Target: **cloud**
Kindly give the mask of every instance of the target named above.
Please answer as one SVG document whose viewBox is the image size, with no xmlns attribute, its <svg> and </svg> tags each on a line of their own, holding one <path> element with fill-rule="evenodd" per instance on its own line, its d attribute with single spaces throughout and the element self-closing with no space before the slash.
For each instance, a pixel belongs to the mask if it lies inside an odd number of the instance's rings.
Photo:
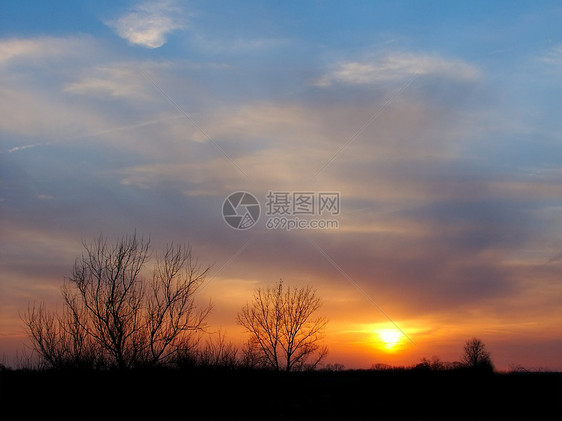
<svg viewBox="0 0 562 421">
<path fill-rule="evenodd" d="M 48 89 L 42 90 L 33 89 L 22 84 L 14 84 L 9 88 L 3 89 L 2 94 L 8 106 L 1 107 L 0 118 L 0 130 L 11 135 L 6 139 L 12 142 L 18 141 L 20 135 L 24 137 L 26 144 L 14 144 L 9 148 L 10 152 L 27 149 L 57 141 L 72 138 L 85 133 L 95 132 L 107 124 L 105 119 L 101 115 L 83 107 L 78 107 L 59 97 L 55 98 L 51 95 Z"/>
<path fill-rule="evenodd" d="M 115 21 L 111 21 L 107 23 L 121 38 L 125 39 L 132 44 L 139 45 L 148 48 L 156 48 L 160 47 L 166 43 L 166 36 L 171 32 L 185 27 L 180 8 L 175 5 L 173 1 L 161 1 L 159 2 L 144 2 L 137 5 L 128 13 Z"/>
<path fill-rule="evenodd" d="M 354 85 L 362 85 L 399 80 L 417 75 L 424 76 L 436 76 L 461 81 L 473 81 L 479 79 L 480 73 L 478 69 L 462 60 L 452 60 L 436 56 L 407 53 L 391 53 L 377 60 L 369 61 L 356 61 L 341 63 L 332 71 L 322 77 L 316 82 L 316 86 L 328 86 L 338 83 Z"/>
<path fill-rule="evenodd" d="M 546 64 L 546 71 L 552 74 L 558 78 L 560 73 L 560 69 L 562 69 L 562 44 L 553 47 L 549 49 L 546 53 L 539 56 L 539 61 Z"/>
<path fill-rule="evenodd" d="M 118 140 L 122 146 L 129 141 L 136 144 L 136 138 L 128 138 L 129 134 L 160 122 L 165 123 L 177 118 L 177 114 L 171 114 L 167 108 L 162 110 L 163 99 L 143 75 L 149 75 L 161 84 L 163 83 L 158 76 L 165 72 L 161 79 L 167 81 L 168 63 L 145 61 L 116 61 L 111 51 L 89 37 L 40 37 L 29 39 L 13 39 L 0 41 L 0 77 L 9 82 L 0 87 L 0 94 L 5 100 L 0 105 L 0 130 L 5 132 L 3 149 L 9 152 L 28 151 L 37 147 L 66 144 L 93 138 L 112 143 Z"/>
<path fill-rule="evenodd" d="M 51 38 L 40 43 L 34 39 L 14 39 L 0 42 L 0 64 L 4 64 L 21 57 L 38 56 L 49 56 L 61 54 L 63 51 L 60 44 L 56 39 Z"/>
<path fill-rule="evenodd" d="M 71 57 L 82 57 L 85 50 L 92 54 L 94 53 L 95 43 L 90 37 L 39 37 L 37 38 L 17 38 L 0 41 L 0 66 L 3 66 L 25 62 L 37 65 L 42 60 L 56 60 L 63 58 L 67 63 Z"/>
<path fill-rule="evenodd" d="M 153 95 L 154 90 L 147 80 L 142 75 L 141 71 L 142 63 L 113 63 L 109 65 L 99 66 L 92 69 L 88 69 L 84 75 L 77 80 L 68 84 L 64 87 L 64 91 L 76 94 L 103 96 L 108 96 L 116 98 L 124 98 L 137 101 L 148 101 Z"/>
</svg>

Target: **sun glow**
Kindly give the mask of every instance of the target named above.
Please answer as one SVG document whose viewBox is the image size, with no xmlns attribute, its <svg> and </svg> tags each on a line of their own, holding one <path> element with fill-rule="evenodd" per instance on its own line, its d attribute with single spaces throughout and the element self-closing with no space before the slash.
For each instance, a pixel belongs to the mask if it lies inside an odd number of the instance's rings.
<svg viewBox="0 0 562 421">
<path fill-rule="evenodd" d="M 378 336 L 382 342 L 383 348 L 389 351 L 392 351 L 396 350 L 396 345 L 401 341 L 403 334 L 399 330 L 393 329 L 383 329 L 377 331 Z"/>
</svg>

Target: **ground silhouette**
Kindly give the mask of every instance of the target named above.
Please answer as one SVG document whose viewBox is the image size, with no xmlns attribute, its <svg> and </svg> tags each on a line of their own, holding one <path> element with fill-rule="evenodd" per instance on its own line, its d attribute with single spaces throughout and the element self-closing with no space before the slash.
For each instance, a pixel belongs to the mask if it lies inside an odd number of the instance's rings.
<svg viewBox="0 0 562 421">
<path fill-rule="evenodd" d="M 143 419 L 189 419 L 197 417 L 208 419 L 257 419 L 261 420 L 316 419 L 380 419 L 384 420 L 397 419 L 472 420 L 487 419 L 560 420 L 562 373 L 497 373 L 466 369 L 440 371 L 414 369 L 360 370 L 285 372 L 267 370 L 232 368 L 194 367 L 188 369 L 83 370 L 2 370 L 1 377 L 0 419 L 5 420 L 64 419 L 102 419 L 106 420 Z"/>
</svg>

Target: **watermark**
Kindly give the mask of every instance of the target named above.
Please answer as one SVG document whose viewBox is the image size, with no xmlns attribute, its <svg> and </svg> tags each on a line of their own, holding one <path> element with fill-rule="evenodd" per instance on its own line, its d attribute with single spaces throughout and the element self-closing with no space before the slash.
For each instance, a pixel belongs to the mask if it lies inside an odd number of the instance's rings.
<svg viewBox="0 0 562 421">
<path fill-rule="evenodd" d="M 339 221 L 336 219 L 304 219 L 297 217 L 292 218 L 282 217 L 271 217 L 266 222 L 266 228 L 271 230 L 276 229 L 289 231 L 297 229 L 335 229 L 339 228 Z"/>
<path fill-rule="evenodd" d="M 311 191 L 268 191 L 263 201 L 266 219 L 265 226 L 268 230 L 323 229 L 339 229 L 339 220 L 335 218 L 341 214 L 341 200 L 340 193 L 324 191 L 319 192 Z M 223 202 L 222 211 L 223 218 L 228 225 L 235 229 L 245 230 L 257 225 L 261 210 L 260 203 L 254 194 L 243 191 L 231 193 Z"/>
<path fill-rule="evenodd" d="M 239 191 L 231 194 L 224 200 L 222 208 L 222 213 L 224 221 L 233 228 L 239 230 L 247 230 L 256 224 L 259 219 L 261 209 L 257 198 L 251 193 L 243 191 Z"/>
</svg>

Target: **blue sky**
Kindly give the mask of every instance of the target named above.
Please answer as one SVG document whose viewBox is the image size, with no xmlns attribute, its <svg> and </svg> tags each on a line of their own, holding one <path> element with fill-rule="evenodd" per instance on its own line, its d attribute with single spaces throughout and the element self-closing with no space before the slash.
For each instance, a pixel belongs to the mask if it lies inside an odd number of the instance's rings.
<svg viewBox="0 0 562 421">
<path fill-rule="evenodd" d="M 81 249 L 81 241 L 103 233 L 113 238 L 136 230 L 150 235 L 156 245 L 170 241 L 190 242 L 202 261 L 214 264 L 213 277 L 202 298 L 215 301 L 212 324 L 240 337 L 234 316 L 256 287 L 283 279 L 317 286 L 331 321 L 328 336 L 332 360 L 361 367 L 379 361 L 410 363 L 435 353 L 453 361 L 465 337 L 482 336 L 501 367 L 516 363 L 561 369 L 560 254 L 562 250 L 562 140 L 561 136 L 562 8 L 557 2 L 219 2 L 141 1 L 121 2 L 7 1 L 0 3 L 0 190 L 2 348 L 10 355 L 25 339 L 18 313 L 32 300 L 56 304 L 60 285 Z M 267 231 L 264 218 L 249 231 L 235 231 L 225 224 L 220 213 L 225 197 L 236 190 L 250 191 L 263 201 L 267 191 L 339 191 L 343 200 L 338 230 Z M 367 300 L 368 293 L 417 343 L 398 356 L 381 355 L 370 345 L 373 326 L 390 322 Z"/>
</svg>

